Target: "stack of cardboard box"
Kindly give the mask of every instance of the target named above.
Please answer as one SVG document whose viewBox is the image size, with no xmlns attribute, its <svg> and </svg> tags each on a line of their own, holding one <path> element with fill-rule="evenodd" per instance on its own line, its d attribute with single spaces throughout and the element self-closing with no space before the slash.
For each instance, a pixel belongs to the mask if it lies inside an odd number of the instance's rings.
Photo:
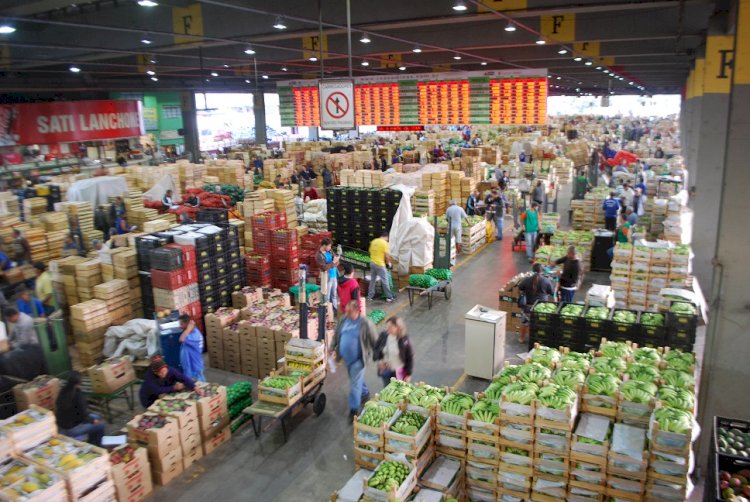
<svg viewBox="0 0 750 502">
<path fill-rule="evenodd" d="M 141 301 L 141 294 L 140 281 L 138 276 L 137 253 L 135 249 L 131 248 L 115 248 L 122 251 L 113 255 L 112 260 L 113 272 L 115 278 L 127 280 L 130 288 L 129 292 L 131 301 L 134 307 L 134 316 L 137 318 L 143 316 L 143 307 Z"/>
<path fill-rule="evenodd" d="M 117 500 L 121 502 L 139 502 L 145 499 L 153 490 L 151 471 L 147 449 L 139 447 L 134 447 L 126 444 L 113 450 L 110 455 L 112 475 L 117 495 Z"/>
<path fill-rule="evenodd" d="M 101 364 L 88 368 L 87 372 L 90 379 L 93 392 L 100 393 L 111 393 L 122 388 L 126 385 L 134 381 L 136 377 L 130 358 L 126 356 L 118 358 L 113 358 L 103 362 Z"/>
<path fill-rule="evenodd" d="M 209 356 L 209 363 L 211 367 L 219 369 L 224 369 L 224 338 L 225 328 L 236 322 L 239 314 L 239 310 L 221 308 L 214 313 L 208 314 L 204 317 L 204 321 L 206 332 L 206 339 L 207 349 Z"/>
<path fill-rule="evenodd" d="M 201 434 L 196 401 L 192 399 L 188 393 L 164 396 L 152 405 L 148 410 L 176 420 L 179 430 L 179 447 L 181 454 L 183 470 L 187 470 L 193 463 L 203 457 Z"/>
<path fill-rule="evenodd" d="M 88 366 L 96 364 L 101 358 L 104 341 L 103 336 L 105 331 L 111 324 L 111 318 L 107 302 L 100 300 L 94 299 L 70 306 L 71 324 L 81 364 Z"/>
<path fill-rule="evenodd" d="M 498 310 L 508 312 L 506 328 L 509 332 L 519 332 L 522 319 L 522 309 L 518 306 L 519 290 L 519 286 L 522 280 L 528 277 L 529 273 L 522 273 L 515 276 L 508 281 L 499 291 L 499 305 Z"/>
<path fill-rule="evenodd" d="M 213 451 L 219 446 L 230 439 L 231 435 L 226 387 L 213 384 L 200 385 L 201 395 L 196 397 L 197 411 L 203 448 L 203 454 L 207 455 Z"/>
<path fill-rule="evenodd" d="M 146 448 L 152 471 L 152 478 L 158 485 L 165 485 L 174 479 L 183 472 L 182 449 L 179 426 L 176 419 L 162 416 L 157 413 L 148 411 L 143 414 L 135 416 L 127 425 L 129 443 L 134 446 L 138 446 Z"/>
<path fill-rule="evenodd" d="M 13 394 L 16 405 L 16 409 L 20 411 L 28 409 L 33 405 L 39 406 L 47 409 L 53 411 L 55 410 L 56 401 L 60 390 L 60 380 L 55 377 L 47 375 L 41 375 L 28 382 L 18 384 L 13 387 Z"/>
<path fill-rule="evenodd" d="M 110 313 L 112 324 L 117 325 L 123 324 L 133 318 L 132 305 L 130 295 L 130 287 L 127 280 L 122 279 L 116 279 L 100 284 L 94 287 L 94 294 L 95 298 L 106 302 Z"/>
</svg>

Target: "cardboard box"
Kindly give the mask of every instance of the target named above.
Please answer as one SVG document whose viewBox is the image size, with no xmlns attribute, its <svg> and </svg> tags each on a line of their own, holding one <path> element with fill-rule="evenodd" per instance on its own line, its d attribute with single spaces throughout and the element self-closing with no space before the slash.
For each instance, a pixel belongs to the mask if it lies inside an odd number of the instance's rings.
<svg viewBox="0 0 750 502">
<path fill-rule="evenodd" d="M 122 462 L 112 465 L 111 471 L 113 480 L 117 494 L 118 501 L 139 502 L 148 496 L 153 490 L 151 475 L 151 468 L 146 449 L 142 448 L 135 448 L 132 457 L 128 463 Z M 111 458 L 124 452 L 126 448 L 132 448 L 130 445 L 114 449 L 110 456 Z"/>
<path fill-rule="evenodd" d="M 154 471 L 168 472 L 172 469 L 174 465 L 182 465 L 183 452 L 181 447 L 177 446 L 161 455 L 158 455 L 149 451 L 148 457 Z"/>
<path fill-rule="evenodd" d="M 145 430 L 138 428 L 138 424 L 141 418 L 145 416 L 153 416 L 153 413 L 148 412 L 135 416 L 127 425 L 128 435 L 128 439 L 131 444 L 146 447 L 151 456 L 162 457 L 172 450 L 182 451 L 179 449 L 180 441 L 178 422 L 172 418 L 167 418 L 167 423 L 161 428 L 154 428 Z"/>
<path fill-rule="evenodd" d="M 181 459 L 180 462 L 173 464 L 169 469 L 165 470 L 161 470 L 153 469 L 153 480 L 157 485 L 163 486 L 167 484 L 173 480 L 183 472 L 184 469 Z"/>
<path fill-rule="evenodd" d="M 204 455 L 208 455 L 211 453 L 224 443 L 228 442 L 231 437 L 231 431 L 229 427 L 225 427 L 223 430 L 214 435 L 214 437 L 208 440 L 203 442 L 203 449 Z"/>
<path fill-rule="evenodd" d="M 190 450 L 183 452 L 183 469 L 186 470 L 194 463 L 198 460 L 204 456 L 203 451 L 202 445 L 199 445 Z"/>
<path fill-rule="evenodd" d="M 54 411 L 56 402 L 60 389 L 60 381 L 56 377 L 52 377 L 48 375 L 40 375 L 31 381 L 23 384 L 19 384 L 13 387 L 13 392 L 17 410 L 20 411 L 28 409 L 32 405 L 36 405 Z"/>
<path fill-rule="evenodd" d="M 97 393 L 110 393 L 135 380 L 136 376 L 129 356 L 108 360 L 99 365 L 92 367 L 87 370 L 91 381 L 93 391 Z"/>
</svg>

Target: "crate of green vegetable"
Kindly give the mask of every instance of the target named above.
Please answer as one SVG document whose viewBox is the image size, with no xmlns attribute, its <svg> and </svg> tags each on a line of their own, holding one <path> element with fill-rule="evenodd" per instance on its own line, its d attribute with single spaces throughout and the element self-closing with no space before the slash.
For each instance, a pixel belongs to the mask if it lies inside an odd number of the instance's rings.
<svg viewBox="0 0 750 502">
<path fill-rule="evenodd" d="M 612 418 L 616 416 L 619 396 L 620 379 L 615 374 L 607 373 L 593 373 L 588 376 L 583 388 L 581 404 L 582 411 Z"/>
<path fill-rule="evenodd" d="M 585 306 L 581 304 L 571 303 L 561 305 L 558 313 L 559 315 L 559 326 L 569 328 L 582 328 L 583 324 L 582 322 L 583 318 L 582 316 L 585 309 Z"/>
<path fill-rule="evenodd" d="M 695 330 L 697 325 L 698 311 L 692 303 L 676 301 L 673 301 L 667 313 L 667 326 L 670 328 L 684 330 Z"/>
<path fill-rule="evenodd" d="M 555 327 L 557 326 L 558 316 L 557 312 L 558 308 L 557 304 L 551 302 L 539 301 L 531 308 L 531 325 L 542 326 Z"/>
<path fill-rule="evenodd" d="M 353 421 L 354 437 L 355 443 L 360 443 L 383 447 L 385 443 L 385 432 L 398 418 L 401 412 L 396 405 L 380 401 L 369 400 L 364 406 L 362 413 Z"/>
<path fill-rule="evenodd" d="M 401 412 L 385 432 L 385 451 L 391 453 L 402 453 L 411 457 L 416 458 L 422 450 L 425 444 L 431 440 L 432 436 L 432 418 L 429 413 L 426 414 L 422 411 L 408 407 L 405 411 Z"/>
<path fill-rule="evenodd" d="M 639 345 L 649 347 L 657 348 L 663 346 L 665 342 L 666 330 L 666 320 L 664 314 L 657 312 L 651 312 L 643 311 L 640 316 L 640 335 L 638 341 Z"/>
<path fill-rule="evenodd" d="M 461 392 L 453 392 L 446 395 L 442 400 L 437 409 L 437 424 L 438 428 L 447 428 L 459 430 L 465 433 L 468 413 L 475 403 L 475 398 L 469 395 Z"/>
<path fill-rule="evenodd" d="M 595 306 L 591 306 L 586 309 L 583 316 L 584 320 L 584 328 L 589 331 L 598 333 L 602 336 L 606 336 L 608 334 L 610 326 L 610 318 L 611 310 L 607 307 Z"/>
<path fill-rule="evenodd" d="M 638 324 L 639 312 L 635 310 L 625 309 L 616 309 L 612 311 L 611 322 L 611 328 L 610 339 L 617 341 L 623 341 L 627 340 L 632 341 L 638 335 L 640 330 Z"/>
<path fill-rule="evenodd" d="M 482 394 L 478 394 L 479 398 L 472 408 L 467 421 L 467 437 L 474 437 L 479 440 L 493 441 L 499 436 L 499 420 L 500 410 L 498 401 L 490 399 Z"/>
<path fill-rule="evenodd" d="M 499 471 L 519 474 L 527 476 L 531 476 L 533 471 L 533 447 L 526 449 L 504 445 L 500 445 L 500 454 Z"/>
<path fill-rule="evenodd" d="M 364 481 L 364 494 L 365 500 L 369 500 L 386 502 L 393 501 L 405 501 L 409 496 L 416 486 L 417 478 L 415 465 L 406 462 L 403 456 L 386 454 L 383 461 L 377 467 L 372 475 Z"/>
<path fill-rule="evenodd" d="M 295 403 L 301 398 L 303 381 L 302 377 L 295 377 L 273 373 L 258 383 L 258 400 L 269 402 L 290 406 Z"/>
</svg>

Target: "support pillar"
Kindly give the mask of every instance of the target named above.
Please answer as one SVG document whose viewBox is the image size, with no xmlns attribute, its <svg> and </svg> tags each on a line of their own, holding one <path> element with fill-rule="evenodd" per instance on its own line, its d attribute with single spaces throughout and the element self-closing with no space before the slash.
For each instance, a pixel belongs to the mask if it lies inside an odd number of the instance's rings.
<svg viewBox="0 0 750 502">
<path fill-rule="evenodd" d="M 318 141 L 319 137 L 319 128 L 317 127 L 312 126 L 308 128 L 308 139 L 312 141 Z"/>
<path fill-rule="evenodd" d="M 686 168 L 688 172 L 689 182 L 689 186 L 694 186 L 697 172 L 697 155 L 700 137 L 700 120 L 702 108 L 703 84 L 703 71 L 705 60 L 702 56 L 697 58 L 694 64 L 694 68 L 691 73 L 692 85 L 692 97 L 690 100 L 690 111 L 687 123 L 687 129 L 686 133 L 688 140 L 685 151 L 686 162 Z"/>
<path fill-rule="evenodd" d="M 727 135 L 724 141 L 725 147 L 723 181 L 720 197 L 714 200 L 719 209 L 718 230 L 715 242 L 715 260 L 711 293 L 709 297 L 710 318 L 708 326 L 699 401 L 699 422 L 703 429 L 700 453 L 695 458 L 705 458 L 710 437 L 712 416 L 747 418 L 750 414 L 750 403 L 747 399 L 747 386 L 750 381 L 750 345 L 748 335 L 750 323 L 750 302 L 747 289 L 750 272 L 747 265 L 750 246 L 750 233 L 747 229 L 748 188 L 750 184 L 750 171 L 747 166 L 747 146 L 750 142 L 750 0 L 739 0 L 738 5 L 734 49 L 734 69 L 731 79 Z M 696 233 L 696 239 L 704 238 L 700 233 Z"/>
<path fill-rule="evenodd" d="M 186 91 L 181 93 L 181 109 L 183 121 L 183 133 L 185 140 L 185 151 L 190 160 L 195 163 L 199 162 L 201 158 L 200 153 L 200 147 L 195 100 L 194 92 Z"/>
<path fill-rule="evenodd" d="M 265 100 L 263 91 L 259 90 L 253 93 L 253 106 L 255 125 L 255 139 L 256 145 L 266 145 L 268 140 L 267 135 L 267 127 L 265 111 Z"/>
</svg>

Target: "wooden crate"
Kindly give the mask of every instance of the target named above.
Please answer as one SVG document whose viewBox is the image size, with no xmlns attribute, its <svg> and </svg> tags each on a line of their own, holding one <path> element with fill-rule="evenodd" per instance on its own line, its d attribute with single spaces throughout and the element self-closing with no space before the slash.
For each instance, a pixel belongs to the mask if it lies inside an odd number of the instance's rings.
<svg viewBox="0 0 750 502">
<path fill-rule="evenodd" d="M 533 425 L 535 417 L 535 403 L 528 405 L 524 405 L 508 402 L 505 396 L 503 394 L 500 401 L 501 417 L 500 416 L 501 424 L 510 423 L 525 425 Z"/>
<path fill-rule="evenodd" d="M 571 468 L 568 483 L 569 487 L 578 488 L 603 495 L 606 493 L 606 473 L 603 468 L 601 472 L 592 471 L 585 469 L 577 468 L 578 461 L 571 461 Z"/>
<path fill-rule="evenodd" d="M 450 429 L 445 430 L 438 427 L 435 433 L 435 439 L 436 449 L 438 453 L 443 453 L 450 456 L 461 458 L 466 458 L 467 453 L 466 448 L 466 436 L 459 431 L 455 431 Z"/>
<path fill-rule="evenodd" d="M 500 424 L 499 418 L 492 423 L 476 420 L 472 416 L 470 412 L 467 417 L 467 436 L 471 435 L 478 440 L 496 441 L 499 438 Z"/>
<path fill-rule="evenodd" d="M 496 465 L 485 464 L 469 461 L 468 460 L 466 468 L 466 483 L 467 487 L 474 487 L 491 491 L 495 491 L 497 483 L 497 469 Z"/>
<path fill-rule="evenodd" d="M 658 422 L 651 420 L 650 429 L 650 444 L 652 452 L 661 453 L 678 456 L 685 458 L 689 457 L 692 443 L 692 430 L 685 434 L 674 433 L 660 430 Z"/>
<path fill-rule="evenodd" d="M 690 487 L 689 477 L 682 478 L 680 483 L 674 483 L 670 481 L 654 480 L 648 480 L 646 487 L 646 496 L 645 500 L 648 502 L 661 502 L 667 500 L 677 501 L 678 500 L 686 500 Z"/>
<path fill-rule="evenodd" d="M 543 428 L 536 427 L 534 435 L 534 449 L 535 453 L 539 452 L 556 454 L 562 452 L 567 455 L 570 449 L 572 438 L 572 432 L 553 429 Z"/>
<path fill-rule="evenodd" d="M 489 465 L 497 466 L 500 459 L 500 450 L 499 437 L 492 438 L 482 435 L 477 435 L 471 432 L 467 432 L 467 460 L 471 462 L 476 462 Z"/>
<path fill-rule="evenodd" d="M 501 471 L 498 471 L 498 480 L 497 485 L 499 490 L 507 490 L 521 493 L 526 492 L 528 493 L 531 489 L 532 481 L 532 477 L 521 474 Z"/>
<path fill-rule="evenodd" d="M 648 426 L 649 422 L 649 419 L 654 408 L 655 399 L 653 399 L 647 404 L 636 403 L 625 400 L 623 396 L 619 394 L 618 401 L 618 405 L 616 417 L 618 422 L 641 426 Z"/>
<path fill-rule="evenodd" d="M 618 402 L 618 396 L 603 396 L 591 394 L 587 386 L 584 385 L 582 393 L 581 406 L 581 411 L 584 412 L 597 414 L 613 418 L 617 416 Z"/>
<path fill-rule="evenodd" d="M 455 415 L 442 411 L 439 404 L 436 409 L 436 423 L 438 428 L 455 430 L 464 432 L 467 430 L 468 412 L 461 416 Z"/>
<path fill-rule="evenodd" d="M 533 459 L 533 474 L 535 478 L 540 477 L 559 478 L 563 478 L 567 479 L 570 468 L 570 457 L 567 451 L 560 451 L 553 453 L 535 451 Z"/>
<path fill-rule="evenodd" d="M 27 460 L 22 458 L 8 459 L 8 462 L 0 466 L 0 476 L 4 476 L 8 469 L 19 466 L 23 468 L 33 468 L 34 473 L 45 474 L 50 477 L 50 484 L 46 489 L 28 494 L 23 490 L 22 486 L 25 481 L 22 479 L 8 485 L 4 482 L 2 488 L 0 488 L 0 500 L 8 501 L 21 499 L 25 501 L 36 502 L 44 502 L 56 500 L 68 500 L 68 496 L 64 479 L 56 472 L 46 467 Z"/>
<path fill-rule="evenodd" d="M 576 400 L 572 405 L 568 405 L 565 409 L 559 410 L 545 407 L 537 400 L 535 404 L 535 418 L 534 425 L 538 428 L 545 428 L 564 431 L 572 431 L 575 425 L 575 421 L 578 414 L 578 401 Z"/>
<path fill-rule="evenodd" d="M 534 445 L 535 433 L 534 429 L 531 425 L 505 424 L 501 426 L 499 433 L 500 435 L 500 445 L 506 447 L 517 448 L 527 450 L 533 449 Z M 526 428 L 523 430 L 516 427 L 521 427 Z"/>
<path fill-rule="evenodd" d="M 633 480 L 622 478 L 608 474 L 607 481 L 606 495 L 609 497 L 636 502 L 641 502 L 643 499 L 643 495 L 645 488 L 645 481 Z"/>
<path fill-rule="evenodd" d="M 71 502 L 110 502 L 116 499 L 116 488 L 114 483 L 108 474 L 107 478 L 92 490 L 81 496 L 71 498 Z"/>
<path fill-rule="evenodd" d="M 258 400 L 269 402 L 290 406 L 294 404 L 300 400 L 302 396 L 302 389 L 303 381 L 300 377 L 298 381 L 295 385 L 286 389 L 277 389 L 269 387 L 263 385 L 263 381 L 258 382 Z M 270 376 L 273 377 L 276 373 L 272 371 Z"/>
<path fill-rule="evenodd" d="M 494 502 L 497 498 L 497 494 L 496 490 L 492 490 L 475 486 L 468 486 L 468 484 L 465 488 L 465 492 L 467 496 L 467 500 L 479 502 Z"/>
<path fill-rule="evenodd" d="M 462 460 L 442 455 L 438 455 L 432 463 L 420 478 L 420 486 L 452 495 L 457 495 L 458 487 L 463 481 L 465 469 Z"/>
<path fill-rule="evenodd" d="M 386 492 L 374 489 L 368 486 L 368 479 L 363 480 L 364 488 L 364 496 L 366 500 L 370 500 L 383 502 L 387 502 L 393 500 L 406 500 L 416 486 L 417 482 L 416 465 L 410 464 L 411 469 L 409 474 L 399 487 Z M 387 461 L 395 461 L 403 463 L 399 458 L 386 454 L 384 460 Z M 377 467 L 373 474 L 377 473 Z"/>
<path fill-rule="evenodd" d="M 531 500 L 546 502 L 559 501 L 564 499 L 567 493 L 568 476 L 557 476 L 542 474 L 535 474 L 532 486 Z"/>
<path fill-rule="evenodd" d="M 496 489 L 498 497 L 497 501 L 514 500 L 518 499 L 523 500 L 529 500 L 530 494 L 529 490 L 524 491 L 520 491 L 504 488 L 500 486 Z"/>
<path fill-rule="evenodd" d="M 390 430 L 392 426 L 398 419 L 394 420 L 385 431 L 385 451 L 391 453 L 401 453 L 414 458 L 418 457 L 427 443 L 431 441 L 432 437 L 432 416 L 419 413 L 427 419 L 418 432 L 413 436 L 401 434 Z M 417 413 L 419 412 L 407 408 L 405 412 L 412 412 Z M 404 412 L 399 412 L 399 418 Z"/>
<path fill-rule="evenodd" d="M 355 443 L 358 443 L 373 446 L 380 448 L 384 448 L 385 444 L 385 433 L 400 415 L 401 411 L 397 409 L 393 416 L 386 422 L 377 427 L 367 425 L 360 422 L 358 416 L 355 416 L 353 424 L 353 433 Z"/>
<path fill-rule="evenodd" d="M 530 447 L 528 450 L 500 445 L 499 472 L 505 472 L 514 473 L 527 476 L 533 475 L 533 465 L 534 459 L 533 448 Z M 523 455 L 513 450 L 525 451 L 527 455 Z"/>
<path fill-rule="evenodd" d="M 406 459 L 415 463 L 417 474 L 417 478 L 420 478 L 430 465 L 435 457 L 435 448 L 433 443 L 429 442 L 424 445 L 423 450 L 414 458 L 407 455 Z"/>
<path fill-rule="evenodd" d="M 27 450 L 36 446 L 41 443 L 46 441 L 53 437 L 57 434 L 57 427 L 54 413 L 44 408 L 31 404 L 29 408 L 7 419 L 0 422 L 0 428 L 12 443 L 15 450 L 19 452 Z"/>
<path fill-rule="evenodd" d="M 367 469 L 375 469 L 384 458 L 384 452 L 371 451 L 355 446 L 354 449 L 354 462 L 356 466 Z"/>
</svg>

